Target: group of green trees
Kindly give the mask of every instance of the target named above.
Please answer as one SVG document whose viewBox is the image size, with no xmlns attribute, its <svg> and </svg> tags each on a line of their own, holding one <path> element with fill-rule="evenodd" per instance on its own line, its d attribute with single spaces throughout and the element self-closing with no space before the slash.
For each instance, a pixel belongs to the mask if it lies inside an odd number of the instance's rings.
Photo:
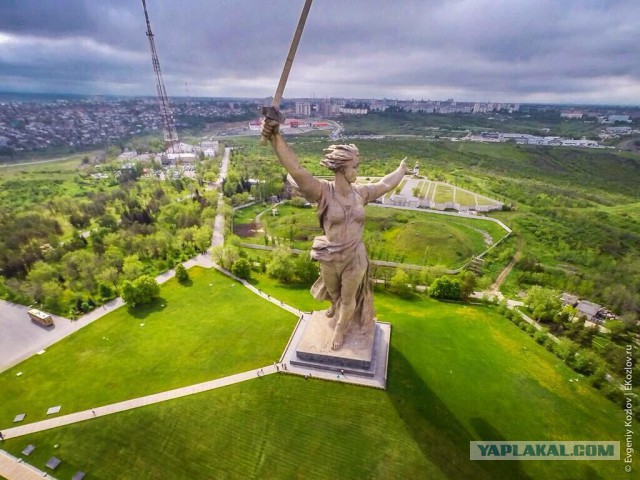
<svg viewBox="0 0 640 480">
<path fill-rule="evenodd" d="M 506 301 L 498 305 L 498 311 L 525 331 L 579 374 L 587 377 L 587 381 L 615 403 L 624 408 L 625 396 L 620 386 L 629 364 L 629 351 L 631 356 L 633 388 L 640 386 L 640 355 L 637 349 L 628 350 L 624 347 L 631 341 L 628 333 L 614 327 L 609 334 L 600 334 L 597 328 L 585 326 L 584 319 L 578 317 L 575 311 L 561 306 L 557 292 L 537 286 L 533 291 L 530 291 L 525 301 L 533 315 L 553 319 L 546 322 L 540 322 L 544 327 L 540 330 L 525 320 L 519 311 L 507 308 Z M 640 412 L 635 412 L 636 419 L 640 420 Z"/>
<path fill-rule="evenodd" d="M 100 188 L 77 197 L 68 194 L 47 198 L 39 204 L 13 208 L 0 204 L 0 296 L 26 304 L 37 303 L 48 311 L 73 317 L 124 292 L 125 282 L 129 282 L 128 294 L 136 280 L 144 275 L 153 276 L 198 253 L 206 251 L 210 244 L 217 200 L 216 192 L 205 192 L 204 187 L 191 180 L 183 178 L 160 181 L 155 175 L 122 174 L 116 176 L 117 168 L 105 164 L 104 170 L 113 176 L 103 181 Z M 70 185 L 95 181 L 89 176 L 96 166 L 87 171 L 68 172 Z M 137 167 L 132 171 L 142 174 L 144 170 Z"/>
<path fill-rule="evenodd" d="M 546 346 L 576 371 L 584 375 L 591 376 L 591 383 L 616 402 L 621 402 L 622 398 L 621 392 L 617 385 L 624 374 L 624 369 L 628 366 L 626 345 L 632 344 L 632 337 L 638 329 L 634 315 L 628 315 L 619 320 L 610 320 L 606 322 L 607 333 L 600 333 L 598 326 L 585 326 L 585 319 L 576 308 L 570 305 L 563 305 L 558 291 L 536 285 L 529 289 L 524 301 L 530 315 L 545 327 L 541 330 L 536 330 L 533 326 L 526 323 L 518 312 L 507 309 L 505 303 L 499 307 L 499 311 L 533 335 L 536 341 Z M 636 379 L 640 374 L 638 363 L 640 356 L 636 349 L 631 349 L 631 355 Z M 546 334 L 552 332 L 560 341 L 553 340 Z M 616 378 L 607 377 L 608 372 L 614 374 Z M 636 380 L 635 386 L 640 385 L 640 381 Z"/>
<path fill-rule="evenodd" d="M 427 266 L 419 275 L 411 275 L 406 271 L 400 268 L 396 269 L 395 274 L 384 284 L 390 291 L 401 296 L 409 296 L 417 291 L 423 291 L 433 298 L 447 300 L 467 300 L 475 290 L 478 284 L 478 279 L 476 274 L 470 271 L 464 271 L 456 276 L 446 275 L 437 276 L 429 284 L 426 280 L 433 274 L 435 269 L 431 269 Z M 421 280 L 424 281 L 421 285 Z"/>
</svg>

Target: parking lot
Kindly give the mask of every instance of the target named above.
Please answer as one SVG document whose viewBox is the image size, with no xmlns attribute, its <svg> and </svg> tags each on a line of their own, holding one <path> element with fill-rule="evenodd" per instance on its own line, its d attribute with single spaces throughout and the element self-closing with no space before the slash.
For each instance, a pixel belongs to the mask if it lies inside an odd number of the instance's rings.
<svg viewBox="0 0 640 480">
<path fill-rule="evenodd" d="M 31 320 L 27 313 L 28 307 L 11 303 L 4 301 L 0 301 L 0 371 L 3 371 L 58 340 L 77 328 L 70 320 L 54 316 L 54 325 L 45 327 Z"/>
</svg>

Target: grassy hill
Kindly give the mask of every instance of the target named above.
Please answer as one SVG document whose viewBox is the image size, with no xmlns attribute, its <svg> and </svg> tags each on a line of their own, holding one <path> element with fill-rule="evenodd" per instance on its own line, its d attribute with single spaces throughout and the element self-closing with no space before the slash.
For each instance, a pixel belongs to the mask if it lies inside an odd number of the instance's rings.
<svg viewBox="0 0 640 480">
<path fill-rule="evenodd" d="M 506 231 L 496 223 L 487 220 L 431 214 L 427 211 L 420 212 L 378 207 L 373 205 L 366 208 L 365 240 L 370 258 L 374 259 L 421 265 L 442 265 L 454 269 L 488 248 L 488 238 L 494 243 L 506 235 Z M 283 242 L 290 242 L 294 248 L 309 250 L 314 237 L 321 234 L 315 208 L 306 208 L 283 205 L 277 206 L 278 216 L 271 215 L 271 209 L 262 204 L 237 212 L 234 222 L 235 233 L 243 235 L 243 242 L 265 245 L 264 235 L 271 237 L 278 237 Z M 256 215 L 266 210 L 260 220 L 264 232 L 247 236 L 248 228 Z"/>
<path fill-rule="evenodd" d="M 584 382 L 569 382 L 577 375 L 513 325 L 487 308 L 444 303 L 421 299 L 404 300 L 378 293 L 376 300 L 379 318 L 394 325 L 387 392 L 331 382 L 276 375 L 222 389 L 5 442 L 5 449 L 17 455 L 29 442 L 39 447 L 28 460 L 40 467 L 53 454 L 64 460 L 57 474 L 61 478 L 81 469 L 95 478 L 193 478 L 358 478 L 519 479 L 614 478 L 622 469 L 620 462 L 469 462 L 469 440 L 621 440 L 622 412 Z M 240 361 L 241 353 L 228 350 L 229 360 Z M 86 391 L 103 387 L 100 382 L 85 384 Z M 308 294 L 301 290 L 290 294 L 290 301 Z M 69 376 L 79 371 L 80 366 L 68 371 Z"/>
<path fill-rule="evenodd" d="M 360 175 L 375 176 L 392 171 L 404 156 L 419 163 L 421 174 L 497 199 L 513 207 L 512 212 L 498 212 L 491 215 L 504 220 L 519 238 L 525 261 L 516 266 L 505 285 L 508 293 L 513 294 L 534 284 L 540 284 L 571 292 L 605 304 L 619 313 L 640 311 L 640 221 L 637 211 L 640 198 L 640 155 L 612 150 L 525 146 L 510 144 L 485 144 L 466 142 L 435 141 L 422 138 L 387 138 L 379 140 L 355 139 L 361 153 Z M 316 174 L 327 173 L 317 164 L 321 145 L 296 138 L 294 148 L 306 166 Z"/>
</svg>

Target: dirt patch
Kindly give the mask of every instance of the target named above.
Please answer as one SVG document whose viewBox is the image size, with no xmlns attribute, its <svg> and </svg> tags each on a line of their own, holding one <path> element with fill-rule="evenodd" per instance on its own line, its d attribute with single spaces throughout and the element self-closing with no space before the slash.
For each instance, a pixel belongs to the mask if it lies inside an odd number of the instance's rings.
<svg viewBox="0 0 640 480">
<path fill-rule="evenodd" d="M 252 223 L 236 224 L 234 226 L 234 234 L 242 238 L 254 237 L 264 232 L 263 231 L 260 225 L 254 222 L 250 222 Z"/>
</svg>

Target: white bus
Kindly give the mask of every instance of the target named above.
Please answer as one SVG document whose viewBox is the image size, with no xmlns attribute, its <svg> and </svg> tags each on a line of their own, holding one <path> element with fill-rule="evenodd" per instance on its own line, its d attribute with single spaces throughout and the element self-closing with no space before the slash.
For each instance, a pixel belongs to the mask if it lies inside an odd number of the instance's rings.
<svg viewBox="0 0 640 480">
<path fill-rule="evenodd" d="M 32 320 L 37 322 L 45 326 L 51 325 L 54 323 L 53 319 L 51 315 L 45 312 L 35 309 L 30 309 L 27 313 Z"/>
</svg>

